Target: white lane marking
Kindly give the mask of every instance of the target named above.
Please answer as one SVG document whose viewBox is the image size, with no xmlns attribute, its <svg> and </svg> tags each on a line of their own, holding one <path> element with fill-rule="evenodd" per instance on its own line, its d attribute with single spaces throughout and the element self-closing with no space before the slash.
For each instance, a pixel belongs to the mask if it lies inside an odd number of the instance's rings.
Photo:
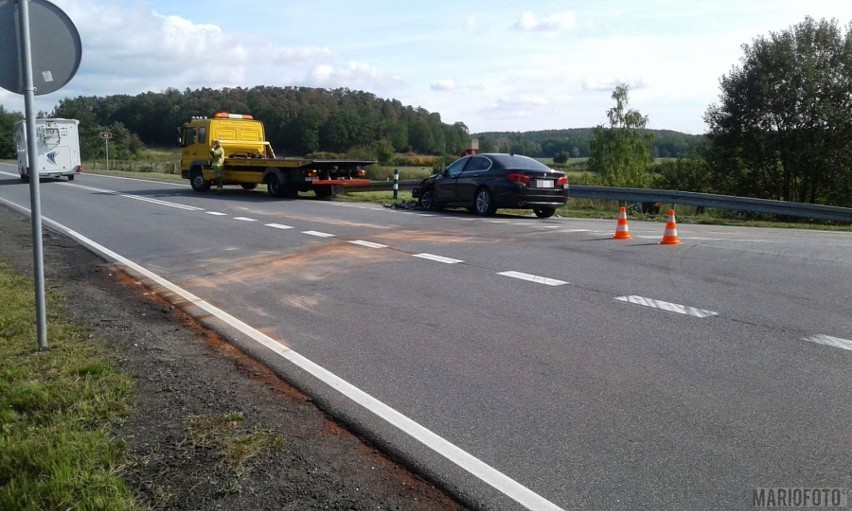
<svg viewBox="0 0 852 511">
<path fill-rule="evenodd" d="M 445 257 L 426 253 L 422 253 L 418 254 L 414 254 L 413 257 L 430 260 L 443 263 L 449 264 L 462 263 L 462 260 Z"/>
<path fill-rule="evenodd" d="M 353 240 L 349 242 L 349 243 L 366 247 L 379 249 L 382 248 L 388 248 L 388 245 L 362 240 Z"/>
<path fill-rule="evenodd" d="M 212 211 L 206 211 L 206 215 L 207 214 L 215 216 L 227 216 L 227 213 L 218 212 Z"/>
<path fill-rule="evenodd" d="M 252 218 L 244 217 L 234 217 L 234 220 L 246 222 L 256 222 L 257 220 Z"/>
<path fill-rule="evenodd" d="M 534 275 L 514 271 L 499 272 L 499 275 L 518 279 L 551 286 L 559 286 L 568 284 L 568 282 L 550 278 Z"/>
<path fill-rule="evenodd" d="M 99 193 L 102 193 L 119 196 L 150 203 L 174 208 L 192 211 L 198 211 L 203 210 L 203 208 L 192 206 L 145 197 L 112 190 L 102 189 L 78 184 L 64 183 L 68 186 L 71 186 Z"/>
<path fill-rule="evenodd" d="M 717 312 L 695 308 L 654 299 L 633 295 L 629 296 L 623 296 L 614 298 L 617 300 L 635 304 L 691 316 L 702 318 L 718 315 Z"/>
<path fill-rule="evenodd" d="M 265 226 L 283 230 L 290 229 L 294 227 L 287 225 L 275 223 L 268 223 L 270 224 L 265 224 Z"/>
<path fill-rule="evenodd" d="M 76 239 L 94 251 L 120 263 L 165 288 L 180 298 L 217 318 L 311 375 L 396 428 L 530 510 L 543 511 L 565 511 L 558 506 L 462 449 L 338 376 L 233 316 L 136 263 L 116 253 L 55 221 L 42 217 L 44 222 Z M 0 197 L 1 202 L 28 214 L 30 210 Z"/>
<path fill-rule="evenodd" d="M 327 233 L 325 233 L 317 231 L 313 231 L 309 230 L 310 231 L 302 231 L 302 234 L 304 234 L 313 236 L 326 238 L 330 237 L 334 237 L 335 235 Z"/>
<path fill-rule="evenodd" d="M 820 334 L 804 338 L 803 340 L 816 343 L 821 344 L 852 351 L 852 340 L 829 336 L 824 334 Z"/>
</svg>

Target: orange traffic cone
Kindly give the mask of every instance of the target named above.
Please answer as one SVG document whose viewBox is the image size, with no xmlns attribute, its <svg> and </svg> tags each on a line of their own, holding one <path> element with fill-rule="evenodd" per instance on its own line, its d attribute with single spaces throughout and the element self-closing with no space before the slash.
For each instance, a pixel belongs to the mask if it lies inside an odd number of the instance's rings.
<svg viewBox="0 0 852 511">
<path fill-rule="evenodd" d="M 663 237 L 659 244 L 675 245 L 681 243 L 678 236 L 676 223 L 675 216 L 675 212 L 672 208 L 669 212 L 665 229 Z"/>
<path fill-rule="evenodd" d="M 622 206 L 618 217 L 616 230 L 613 239 L 626 240 L 633 239 L 629 231 L 626 210 L 626 208 Z"/>
</svg>

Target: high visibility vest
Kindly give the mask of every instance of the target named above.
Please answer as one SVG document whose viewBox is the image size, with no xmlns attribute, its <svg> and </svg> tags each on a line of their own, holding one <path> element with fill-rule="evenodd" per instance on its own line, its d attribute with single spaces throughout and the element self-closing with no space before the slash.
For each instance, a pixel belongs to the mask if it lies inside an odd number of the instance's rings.
<svg viewBox="0 0 852 511">
<path fill-rule="evenodd" d="M 220 145 L 218 148 L 215 148 L 211 151 L 212 161 L 211 163 L 213 167 L 222 167 L 224 164 L 225 155 L 224 150 Z"/>
</svg>

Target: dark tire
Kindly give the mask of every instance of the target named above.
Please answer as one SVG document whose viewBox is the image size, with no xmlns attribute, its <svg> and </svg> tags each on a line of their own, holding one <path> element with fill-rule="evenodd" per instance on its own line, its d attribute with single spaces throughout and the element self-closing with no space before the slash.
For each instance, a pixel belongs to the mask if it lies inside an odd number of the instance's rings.
<svg viewBox="0 0 852 511">
<path fill-rule="evenodd" d="M 330 198 L 332 195 L 332 186 L 317 186 L 313 188 L 315 193 L 318 198 Z"/>
<path fill-rule="evenodd" d="M 209 190 L 211 186 L 210 182 L 204 180 L 203 173 L 199 170 L 193 170 L 190 175 L 190 183 L 193 190 L 197 192 L 205 192 Z"/>
<path fill-rule="evenodd" d="M 432 211 L 437 209 L 433 199 L 434 195 L 433 189 L 429 188 L 422 191 L 417 201 L 417 205 L 419 209 L 428 211 Z"/>
<path fill-rule="evenodd" d="M 257 188 L 258 184 L 256 183 L 242 183 L 241 186 L 244 190 L 252 190 Z"/>
<path fill-rule="evenodd" d="M 479 188 L 474 197 L 474 202 L 473 206 L 475 213 L 481 216 L 492 216 L 496 211 L 496 205 L 492 194 L 488 188 Z"/>
<path fill-rule="evenodd" d="M 265 183 L 266 182 L 268 194 L 273 197 L 282 197 L 283 193 L 283 187 L 276 175 L 271 174 L 267 176 Z"/>
<path fill-rule="evenodd" d="M 551 207 L 538 207 L 533 209 L 534 214 L 539 218 L 549 218 L 555 214 L 555 208 Z"/>
<path fill-rule="evenodd" d="M 75 177 L 75 175 L 68 175 L 67 178 L 68 176 L 68 181 L 73 181 Z"/>
<path fill-rule="evenodd" d="M 24 183 L 28 183 L 29 181 L 29 177 L 26 175 L 21 174 L 20 177 L 21 182 Z"/>
</svg>

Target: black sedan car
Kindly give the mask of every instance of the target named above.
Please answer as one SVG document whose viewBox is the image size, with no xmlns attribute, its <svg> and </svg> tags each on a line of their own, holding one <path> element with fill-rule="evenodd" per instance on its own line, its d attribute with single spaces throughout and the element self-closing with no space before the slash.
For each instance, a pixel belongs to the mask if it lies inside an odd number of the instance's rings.
<svg viewBox="0 0 852 511">
<path fill-rule="evenodd" d="M 443 172 L 425 179 L 412 191 L 421 209 L 436 210 L 445 207 L 466 207 L 470 212 L 485 216 L 494 214 L 498 208 L 532 209 L 539 218 L 547 218 L 554 215 L 556 208 L 566 205 L 568 194 L 568 180 L 564 173 L 552 169 L 537 160 L 526 156 L 501 153 L 484 153 L 465 156 L 450 164 Z"/>
</svg>

